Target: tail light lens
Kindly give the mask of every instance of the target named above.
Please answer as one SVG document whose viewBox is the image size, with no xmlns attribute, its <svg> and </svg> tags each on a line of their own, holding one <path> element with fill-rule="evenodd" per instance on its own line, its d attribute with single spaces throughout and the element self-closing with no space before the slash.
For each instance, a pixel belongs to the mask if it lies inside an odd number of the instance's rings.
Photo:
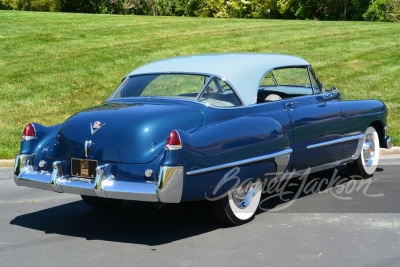
<svg viewBox="0 0 400 267">
<path fill-rule="evenodd" d="M 168 137 L 167 142 L 165 148 L 167 150 L 178 150 L 182 148 L 182 144 L 178 133 L 175 129 L 174 131 L 172 131 Z"/>
<path fill-rule="evenodd" d="M 22 139 L 22 141 L 27 141 L 32 140 L 37 138 L 34 126 L 32 124 L 28 124 L 25 128 L 23 132 Z"/>
</svg>

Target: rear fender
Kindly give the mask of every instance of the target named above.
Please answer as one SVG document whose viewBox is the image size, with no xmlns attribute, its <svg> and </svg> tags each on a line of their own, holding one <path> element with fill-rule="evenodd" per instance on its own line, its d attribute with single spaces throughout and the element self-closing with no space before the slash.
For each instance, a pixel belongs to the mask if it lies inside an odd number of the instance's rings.
<svg viewBox="0 0 400 267">
<path fill-rule="evenodd" d="M 214 191 L 223 179 L 227 180 L 230 174 L 238 177 L 220 187 L 216 195 L 223 194 L 230 189 L 230 184 L 238 182 L 241 183 L 251 178 L 263 180 L 272 176 L 265 175 L 265 173 L 275 175 L 276 169 L 276 165 L 274 159 L 259 161 L 241 165 L 238 171 L 233 172 L 233 167 L 203 173 L 194 175 L 188 175 L 188 172 L 197 170 L 249 159 L 266 155 L 278 152 L 290 147 L 289 138 L 283 126 L 277 121 L 271 118 L 263 116 L 252 116 L 238 118 L 209 126 L 189 134 L 178 130 L 182 143 L 182 149 L 174 155 L 175 165 L 180 164 L 184 166 L 184 177 L 183 194 L 182 199 L 187 200 L 203 199 L 207 196 L 216 194 Z M 166 152 L 166 160 L 171 158 Z M 169 151 L 174 153 L 178 151 Z"/>
<path fill-rule="evenodd" d="M 37 123 L 32 123 L 35 129 L 36 134 L 37 138 L 32 140 L 26 141 L 21 141 L 21 147 L 20 154 L 35 154 L 34 162 L 34 166 L 38 166 L 41 156 L 42 152 L 53 139 L 56 139 L 61 124 L 56 125 L 48 127 L 42 125 Z"/>
</svg>

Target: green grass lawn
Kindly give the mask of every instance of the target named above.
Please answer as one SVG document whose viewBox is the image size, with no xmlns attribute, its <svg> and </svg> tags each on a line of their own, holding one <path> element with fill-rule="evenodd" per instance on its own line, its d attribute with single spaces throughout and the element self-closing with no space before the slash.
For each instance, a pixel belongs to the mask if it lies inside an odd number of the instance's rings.
<svg viewBox="0 0 400 267">
<path fill-rule="evenodd" d="M 21 133 L 28 122 L 36 122 L 47 126 L 60 123 L 79 110 L 96 105 L 107 99 L 125 75 L 138 66 L 162 58 L 187 54 L 225 52 L 260 52 L 289 54 L 301 57 L 312 63 L 321 81 L 326 83 L 326 88 L 336 86 L 347 99 L 380 99 L 389 107 L 389 131 L 395 145 L 400 145 L 400 24 L 388 23 L 264 20 L 129 16 L 53 13 L 0 11 L 0 158 L 13 158 L 18 153 Z"/>
</svg>

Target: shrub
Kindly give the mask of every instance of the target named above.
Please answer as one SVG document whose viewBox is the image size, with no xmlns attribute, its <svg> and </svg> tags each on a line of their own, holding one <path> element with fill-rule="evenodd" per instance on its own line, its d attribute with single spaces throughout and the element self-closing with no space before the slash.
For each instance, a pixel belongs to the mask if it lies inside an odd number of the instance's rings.
<svg viewBox="0 0 400 267">
<path fill-rule="evenodd" d="M 2 0 L 1 6 L 2 5 L 9 8 L 6 9 L 24 10 L 27 11 L 60 11 L 60 6 L 57 0 Z"/>
<path fill-rule="evenodd" d="M 400 22 L 400 0 L 372 0 L 367 11 L 365 12 L 363 16 L 365 20 L 370 21 L 396 22 Z"/>
</svg>

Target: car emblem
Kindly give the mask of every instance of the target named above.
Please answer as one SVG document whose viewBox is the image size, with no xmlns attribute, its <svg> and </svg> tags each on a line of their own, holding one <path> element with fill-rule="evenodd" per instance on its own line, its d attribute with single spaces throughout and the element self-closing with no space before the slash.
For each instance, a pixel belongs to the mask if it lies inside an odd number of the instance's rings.
<svg viewBox="0 0 400 267">
<path fill-rule="evenodd" d="M 91 133 L 92 135 L 103 126 L 105 125 L 105 123 L 101 124 L 101 122 L 97 121 L 95 122 L 94 122 L 93 126 L 91 122 L 90 125 Z"/>
</svg>

